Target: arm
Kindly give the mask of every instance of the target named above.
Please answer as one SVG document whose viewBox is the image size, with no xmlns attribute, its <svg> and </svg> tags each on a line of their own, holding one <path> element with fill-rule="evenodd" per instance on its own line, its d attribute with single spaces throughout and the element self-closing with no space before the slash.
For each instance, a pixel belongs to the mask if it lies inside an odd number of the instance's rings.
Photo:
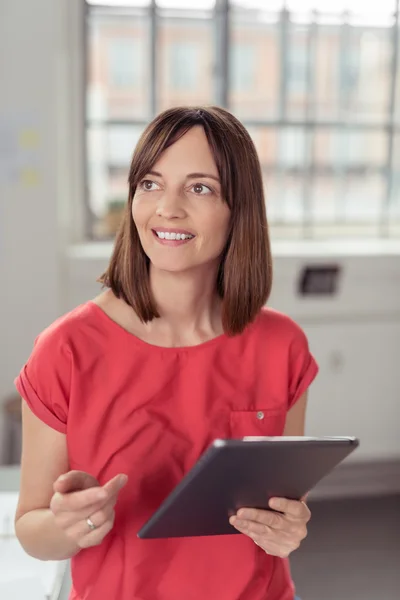
<svg viewBox="0 0 400 600">
<path fill-rule="evenodd" d="M 307 390 L 297 401 L 292 408 L 288 411 L 283 435 L 286 436 L 304 436 L 305 430 L 305 422 L 308 394 Z"/>
<path fill-rule="evenodd" d="M 20 495 L 15 520 L 16 534 L 25 551 L 36 558 L 43 560 L 60 560 L 69 558 L 80 550 L 76 543 L 66 536 L 63 530 L 56 525 L 54 515 L 49 508 L 52 497 L 54 493 L 53 484 L 60 475 L 68 471 L 68 460 L 66 439 L 65 435 L 54 430 L 39 420 L 23 401 L 22 413 L 23 431 Z"/>
</svg>

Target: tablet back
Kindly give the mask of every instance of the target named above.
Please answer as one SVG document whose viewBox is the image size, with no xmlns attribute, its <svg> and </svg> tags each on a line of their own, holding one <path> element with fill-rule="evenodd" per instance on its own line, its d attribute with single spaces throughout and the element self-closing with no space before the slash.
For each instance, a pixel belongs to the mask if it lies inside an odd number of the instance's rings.
<svg viewBox="0 0 400 600">
<path fill-rule="evenodd" d="M 354 438 L 247 438 L 243 440 L 216 440 L 137 534 L 141 538 L 185 537 L 190 536 L 232 534 L 239 533 L 229 524 L 229 517 L 242 507 L 268 508 L 268 501 L 273 496 L 299 500 L 339 463 L 351 453 L 360 443 Z"/>
</svg>

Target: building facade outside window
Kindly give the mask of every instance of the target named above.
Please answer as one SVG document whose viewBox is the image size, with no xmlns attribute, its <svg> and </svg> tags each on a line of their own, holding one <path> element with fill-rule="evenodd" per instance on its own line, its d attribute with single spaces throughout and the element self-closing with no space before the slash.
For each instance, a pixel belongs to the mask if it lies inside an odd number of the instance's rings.
<svg viewBox="0 0 400 600">
<path fill-rule="evenodd" d="M 155 114 L 171 106 L 186 104 L 216 104 L 225 106 L 244 122 L 253 137 L 259 153 L 265 181 L 268 215 L 273 236 L 293 239 L 339 237 L 383 237 L 400 235 L 400 94 L 399 20 L 397 0 L 384 0 L 372 8 L 356 0 L 345 3 L 331 0 L 293 2 L 245 0 L 197 0 L 192 3 L 175 0 L 117 2 L 87 2 L 87 168 L 88 238 L 111 239 L 126 199 L 129 161 L 140 133 Z"/>
</svg>

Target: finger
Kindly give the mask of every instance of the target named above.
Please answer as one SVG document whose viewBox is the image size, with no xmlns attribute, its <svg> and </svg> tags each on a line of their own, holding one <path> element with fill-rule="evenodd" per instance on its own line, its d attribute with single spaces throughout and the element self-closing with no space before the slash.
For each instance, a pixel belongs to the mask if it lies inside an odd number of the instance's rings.
<svg viewBox="0 0 400 600">
<path fill-rule="evenodd" d="M 56 492 L 51 500 L 50 507 L 53 513 L 66 512 L 75 512 L 83 510 L 87 511 L 92 504 L 100 503 L 104 503 L 111 500 L 114 506 L 117 499 L 117 495 L 120 490 L 127 482 L 127 476 L 120 474 L 113 478 L 102 487 L 95 487 L 85 490 L 64 494 Z"/>
<path fill-rule="evenodd" d="M 235 528 L 241 532 L 246 534 L 253 538 L 253 536 L 268 537 L 272 536 L 273 534 L 272 530 L 266 525 L 252 521 L 242 520 L 235 517 L 231 517 L 230 522 Z"/>
<path fill-rule="evenodd" d="M 237 514 L 238 518 L 240 519 L 257 522 L 276 530 L 286 530 L 288 525 L 285 516 L 269 510 L 250 509 L 244 508 L 246 509 L 240 509 Z"/>
<path fill-rule="evenodd" d="M 97 545 L 101 543 L 105 537 L 113 528 L 113 521 L 108 521 L 101 527 L 91 532 L 87 535 L 82 538 L 78 543 L 82 549 Z"/>
<path fill-rule="evenodd" d="M 50 503 L 50 508 L 53 513 L 64 512 L 75 512 L 89 507 L 94 504 L 104 502 L 109 499 L 107 493 L 104 489 L 97 487 L 96 487 L 85 490 L 63 494 L 56 492 L 53 496 Z"/>
<path fill-rule="evenodd" d="M 248 535 L 253 539 L 261 540 L 264 544 L 268 542 L 276 541 L 281 543 L 288 544 L 301 538 L 300 529 L 292 526 L 292 529 L 284 530 L 275 530 L 266 525 L 262 524 L 258 522 L 242 520 L 232 517 L 230 521 L 233 526 L 242 533 Z"/>
<path fill-rule="evenodd" d="M 107 520 L 93 531 L 90 530 L 86 521 L 81 521 L 67 531 L 68 536 L 76 542 L 81 549 L 86 548 L 100 544 L 106 535 L 112 530 L 114 522 L 114 515 L 109 519 Z"/>
<path fill-rule="evenodd" d="M 73 470 L 60 476 L 53 484 L 53 488 L 55 492 L 58 492 L 63 494 L 82 490 L 91 488 L 99 486 L 99 482 L 91 475 L 85 472 Z"/>
<path fill-rule="evenodd" d="M 64 511 L 55 513 L 55 521 L 58 526 L 65 530 L 73 526 L 77 523 L 84 521 L 91 515 L 98 515 L 98 520 L 94 523 L 99 527 L 102 523 L 102 515 L 105 514 L 112 515 L 115 503 L 115 502 L 111 498 L 107 503 L 102 502 L 91 505 L 79 511 L 67 512 Z"/>
<path fill-rule="evenodd" d="M 304 501 L 289 500 L 282 498 L 270 498 L 269 505 L 273 510 L 277 510 L 283 513 L 288 517 L 294 519 L 298 519 L 307 521 L 311 518 L 311 513 L 308 507 Z"/>
<path fill-rule="evenodd" d="M 121 489 L 125 486 L 128 480 L 127 475 L 123 474 L 119 474 L 110 480 L 101 487 L 107 493 L 108 497 L 118 494 Z"/>
</svg>

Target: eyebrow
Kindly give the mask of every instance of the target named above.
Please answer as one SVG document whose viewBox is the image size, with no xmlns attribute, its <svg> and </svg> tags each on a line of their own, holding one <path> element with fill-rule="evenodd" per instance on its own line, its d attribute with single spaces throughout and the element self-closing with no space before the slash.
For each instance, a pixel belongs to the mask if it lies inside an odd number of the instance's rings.
<svg viewBox="0 0 400 600">
<path fill-rule="evenodd" d="M 186 176 L 186 179 L 205 178 L 209 178 L 214 180 L 220 183 L 220 181 L 219 177 L 210 174 L 198 172 L 194 172 L 196 173 L 191 173 Z M 152 170 L 148 172 L 149 175 L 153 175 L 161 178 L 162 174 L 156 171 Z"/>
</svg>

